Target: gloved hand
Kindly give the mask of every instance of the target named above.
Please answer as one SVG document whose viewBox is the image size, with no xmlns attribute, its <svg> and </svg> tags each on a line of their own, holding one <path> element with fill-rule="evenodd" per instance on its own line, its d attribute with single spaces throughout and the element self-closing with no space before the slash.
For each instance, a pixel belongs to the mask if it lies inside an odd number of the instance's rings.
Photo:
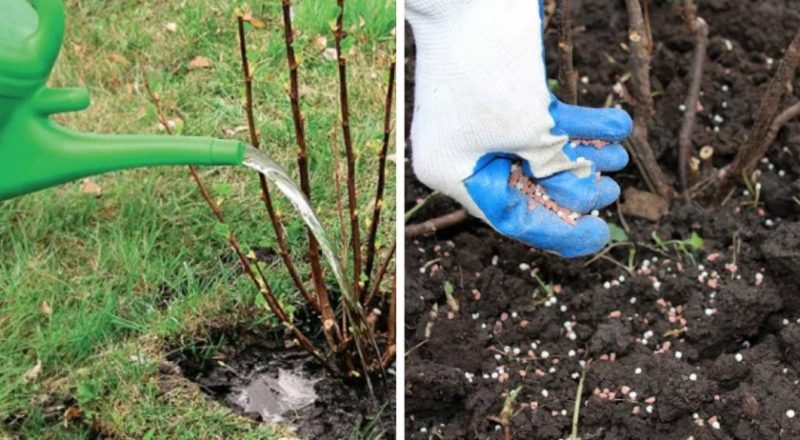
<svg viewBox="0 0 800 440">
<path fill-rule="evenodd" d="M 407 13 L 417 44 L 416 99 L 411 134 L 414 170 L 420 181 L 460 202 L 471 214 L 481 218 L 501 233 L 539 248 L 553 251 L 565 257 L 577 257 L 597 252 L 608 242 L 608 225 L 598 217 L 584 215 L 613 203 L 621 191 L 615 181 L 598 173 L 624 169 L 629 157 L 620 143 L 629 133 L 633 124 L 626 112 L 614 109 L 588 109 L 561 103 L 548 91 L 543 53 L 542 12 L 540 0 L 407 0 Z"/>
</svg>

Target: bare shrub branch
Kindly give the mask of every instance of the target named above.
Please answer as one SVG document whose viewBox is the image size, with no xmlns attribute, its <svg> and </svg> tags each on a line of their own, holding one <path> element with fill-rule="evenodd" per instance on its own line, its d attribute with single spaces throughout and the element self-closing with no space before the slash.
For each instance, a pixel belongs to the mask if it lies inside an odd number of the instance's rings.
<svg viewBox="0 0 800 440">
<path fill-rule="evenodd" d="M 274 207 L 268 181 L 263 174 L 259 173 L 260 184 L 263 198 L 271 223 L 275 232 L 281 257 L 295 286 L 309 304 L 313 306 L 317 312 L 321 312 L 319 304 L 305 287 L 297 271 L 288 248 L 285 236 L 285 231 L 279 216 Z M 245 109 L 252 146 L 257 149 L 261 148 L 259 135 L 256 126 L 254 113 L 253 80 L 249 62 L 244 17 L 238 16 L 238 29 L 240 49 L 246 96 Z"/>
<path fill-rule="evenodd" d="M 283 324 L 292 331 L 302 346 L 319 361 L 331 372 L 336 372 L 336 368 L 328 360 L 316 347 L 310 339 L 297 327 L 293 323 L 275 296 L 266 278 L 257 276 L 243 251 L 232 230 L 228 235 L 228 242 L 236 254 L 244 271 L 252 281 L 267 303 L 270 309 Z M 190 165 L 189 170 L 204 199 L 217 219 L 222 224 L 227 224 L 220 207 L 213 199 L 198 174 L 196 167 Z M 156 110 L 160 123 L 168 134 L 173 134 L 163 110 L 159 97 L 146 85 L 151 100 Z"/>
<path fill-rule="evenodd" d="M 751 173 L 755 168 L 760 160 L 766 153 L 774 138 L 769 139 L 768 134 L 775 124 L 781 101 L 794 80 L 800 61 L 800 31 L 797 31 L 782 60 L 772 81 L 769 85 L 762 100 L 756 121 L 750 132 L 745 144 L 741 147 L 732 163 L 723 175 L 717 199 L 726 199 L 735 184 L 742 175 Z"/>
<path fill-rule="evenodd" d="M 558 26 L 558 78 L 560 87 L 559 92 L 559 96 L 562 101 L 571 104 L 576 104 L 578 95 L 577 88 L 578 75 L 574 68 L 573 53 L 574 47 L 572 37 L 572 32 L 571 21 L 569 11 L 569 0 L 556 0 L 556 14 Z"/>
<path fill-rule="evenodd" d="M 350 126 L 350 117 L 349 94 L 347 80 L 347 60 L 342 48 L 342 44 L 346 34 L 344 27 L 344 0 L 336 0 L 340 10 L 336 20 L 336 27 L 334 31 L 335 45 L 338 63 L 341 124 L 347 164 L 348 203 L 350 216 L 351 230 L 351 239 L 353 255 L 353 268 L 354 278 L 353 286 L 356 297 L 360 297 L 362 265 L 362 255 L 360 233 L 360 227 L 355 180 L 355 154 Z"/>
<path fill-rule="evenodd" d="M 654 113 L 654 107 L 651 90 L 650 77 L 653 44 L 650 35 L 649 24 L 645 18 L 640 0 L 626 0 L 626 5 L 629 17 L 629 40 L 631 52 L 630 59 L 632 90 L 632 97 L 634 101 L 634 126 L 633 131 L 627 144 L 632 156 L 650 189 L 665 198 L 670 199 L 674 194 L 674 190 L 668 182 L 656 160 L 648 140 L 649 131 L 648 125 Z"/>
<path fill-rule="evenodd" d="M 694 57 L 690 73 L 690 82 L 689 89 L 685 104 L 686 110 L 679 137 L 679 176 L 682 192 L 686 192 L 689 185 L 688 173 L 689 165 L 689 158 L 693 149 L 692 138 L 696 124 L 696 118 L 699 99 L 706 59 L 706 54 L 709 38 L 709 27 L 703 18 L 696 18 L 692 25 L 696 34 L 695 50 Z"/>
<path fill-rule="evenodd" d="M 384 202 L 384 194 L 386 179 L 386 167 L 388 148 L 391 140 L 392 128 L 393 100 L 395 81 L 395 73 L 396 63 L 394 60 L 390 63 L 389 72 L 389 79 L 385 102 L 383 143 L 379 155 L 378 177 L 377 188 L 373 206 L 373 213 L 369 230 L 366 249 L 367 253 L 364 272 L 367 276 L 368 281 L 373 268 L 375 255 L 377 251 L 376 246 L 376 238 L 380 222 L 381 212 Z M 365 291 L 369 289 L 368 282 L 364 287 Z"/>
<path fill-rule="evenodd" d="M 284 36 L 290 80 L 290 87 L 289 94 L 295 131 L 296 142 L 298 147 L 297 160 L 300 176 L 301 189 L 311 201 L 311 191 L 308 166 L 308 153 L 306 143 L 304 120 L 301 111 L 299 99 L 299 84 L 298 69 L 299 65 L 294 52 L 294 32 L 292 24 L 291 0 L 282 0 L 282 5 L 284 29 Z M 338 346 L 335 335 L 340 333 L 325 283 L 320 257 L 320 251 L 318 243 L 311 230 L 307 228 L 307 233 L 309 244 L 309 251 L 308 255 L 311 268 L 311 274 L 323 320 L 323 331 L 331 351 L 335 353 Z"/>
</svg>

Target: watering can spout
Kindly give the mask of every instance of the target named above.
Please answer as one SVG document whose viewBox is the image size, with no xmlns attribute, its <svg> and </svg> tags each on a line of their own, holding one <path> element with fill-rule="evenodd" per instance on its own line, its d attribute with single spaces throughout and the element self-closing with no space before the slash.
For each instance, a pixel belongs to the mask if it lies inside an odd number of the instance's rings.
<svg viewBox="0 0 800 440">
<path fill-rule="evenodd" d="M 247 145 L 237 141 L 195 137 L 165 136 L 124 136 L 81 133 L 61 126 L 51 119 L 52 114 L 85 110 L 89 105 L 89 95 L 85 89 L 50 89 L 46 84 L 60 47 L 64 28 L 64 8 L 61 0 L 3 0 L 4 11 L 0 16 L 0 201 L 85 177 L 123 169 L 169 165 L 241 165 Z"/>
</svg>

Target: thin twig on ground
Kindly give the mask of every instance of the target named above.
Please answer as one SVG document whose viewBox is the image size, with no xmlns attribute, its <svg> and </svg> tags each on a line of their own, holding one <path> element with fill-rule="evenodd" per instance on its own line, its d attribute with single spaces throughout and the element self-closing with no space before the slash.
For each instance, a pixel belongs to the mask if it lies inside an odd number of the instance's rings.
<svg viewBox="0 0 800 440">
<path fill-rule="evenodd" d="M 629 18 L 630 63 L 631 72 L 632 96 L 634 100 L 634 129 L 627 144 L 633 158 L 641 172 L 644 179 L 652 191 L 667 199 L 671 199 L 674 194 L 674 190 L 668 182 L 657 162 L 648 140 L 648 125 L 654 113 L 654 106 L 651 90 L 650 75 L 652 56 L 652 41 L 646 20 L 639 0 L 625 0 Z"/>
<path fill-rule="evenodd" d="M 406 226 L 405 229 L 406 238 L 415 238 L 430 235 L 444 229 L 454 226 L 463 222 L 469 218 L 469 215 L 465 209 L 461 209 L 450 213 L 418 224 L 414 224 Z"/>
<path fill-rule="evenodd" d="M 388 149 L 391 141 L 392 125 L 393 103 L 396 63 L 394 59 L 390 64 L 389 78 L 385 102 L 384 123 L 384 134 L 382 146 L 379 155 L 378 177 L 377 188 L 373 208 L 373 213 L 367 240 L 365 269 L 364 269 L 367 279 L 363 291 L 369 290 L 369 282 L 373 267 L 376 251 L 376 240 L 380 222 L 381 212 L 384 202 L 384 192 L 386 180 L 386 166 Z"/>
<path fill-rule="evenodd" d="M 767 142 L 769 133 L 776 125 L 777 121 L 775 117 L 779 112 L 779 108 L 782 98 L 789 89 L 795 77 L 800 61 L 800 31 L 798 31 L 789 46 L 772 81 L 767 88 L 761 103 L 757 118 L 744 145 L 740 149 L 733 162 L 723 174 L 721 184 L 717 196 L 718 200 L 726 199 L 733 190 L 734 185 L 742 175 L 750 174 L 756 167 L 761 158 L 765 155 L 775 137 Z M 775 131 L 779 131 L 782 124 Z"/>
<path fill-rule="evenodd" d="M 696 118 L 706 58 L 706 54 L 709 38 L 709 27 L 703 18 L 696 18 L 692 24 L 696 35 L 694 58 L 690 72 L 690 84 L 685 106 L 685 111 L 683 123 L 679 136 L 679 176 L 682 192 L 688 197 L 689 180 L 688 176 L 689 164 L 689 158 L 693 149 L 692 138 L 696 124 Z"/>
<path fill-rule="evenodd" d="M 559 92 L 559 96 L 562 101 L 571 104 L 576 104 L 578 95 L 577 88 L 578 75 L 574 68 L 573 53 L 574 47 L 572 37 L 572 30 L 569 9 L 569 0 L 556 0 L 556 13 L 558 28 L 558 78 L 560 87 Z"/>
</svg>

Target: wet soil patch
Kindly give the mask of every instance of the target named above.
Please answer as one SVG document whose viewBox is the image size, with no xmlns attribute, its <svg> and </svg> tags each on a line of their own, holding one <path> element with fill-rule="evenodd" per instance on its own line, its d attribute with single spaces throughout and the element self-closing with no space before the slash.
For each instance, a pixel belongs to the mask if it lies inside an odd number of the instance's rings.
<svg viewBox="0 0 800 440">
<path fill-rule="evenodd" d="M 569 439 L 578 383 L 585 371 L 579 428 L 582 439 L 800 439 L 800 315 L 800 204 L 793 200 L 800 192 L 800 123 L 791 123 L 783 130 L 763 165 L 758 209 L 749 204 L 755 197 L 743 190 L 721 209 L 707 209 L 709 199 L 686 205 L 676 202 L 658 224 L 628 218 L 631 246 L 620 246 L 607 254 L 627 270 L 607 260 L 565 261 L 504 238 L 474 219 L 429 238 L 406 242 L 406 334 L 408 351 L 405 386 L 407 439 L 502 439 L 503 431 L 490 417 L 500 415 L 507 392 L 522 386 L 511 422 L 514 439 Z M 694 146 L 714 145 L 716 167 L 729 163 L 750 127 L 763 90 L 800 22 L 800 13 L 794 0 L 737 1 L 715 0 L 700 3 L 700 15 L 709 22 L 712 35 Z M 678 139 L 694 39 L 668 1 L 653 1 L 651 11 L 656 49 L 653 78 L 657 114 L 651 126 L 651 141 L 665 171 L 674 174 Z M 587 81 L 579 84 L 580 104 L 603 107 L 616 82 L 627 72 L 627 55 L 620 47 L 627 34 L 624 1 L 576 0 L 571 2 L 576 30 L 576 66 Z M 652 234 L 663 240 L 685 240 L 695 233 L 704 239 L 703 250 L 683 253 L 670 244 L 660 249 Z M 445 198 L 435 198 L 414 216 L 416 220 L 444 214 L 457 207 Z M 415 180 L 407 164 L 407 209 L 430 192 Z M 634 165 L 615 176 L 624 188 L 644 189 Z M 600 214 L 617 225 L 622 224 L 614 208 Z M 551 77 L 555 77 L 554 54 L 549 52 Z"/>
<path fill-rule="evenodd" d="M 348 438 L 353 433 L 365 430 L 367 426 L 375 426 L 372 432 L 383 432 L 383 438 L 394 439 L 394 379 L 384 384 L 375 382 L 378 402 L 392 402 L 382 409 L 370 401 L 365 384 L 361 381 L 350 381 L 332 376 L 301 348 L 291 346 L 274 334 L 248 327 L 241 327 L 217 329 L 210 332 L 208 337 L 185 344 L 169 353 L 168 360 L 178 367 L 180 372 L 213 399 L 258 422 L 282 422 L 292 427 L 301 437 L 319 439 L 335 439 Z"/>
</svg>

